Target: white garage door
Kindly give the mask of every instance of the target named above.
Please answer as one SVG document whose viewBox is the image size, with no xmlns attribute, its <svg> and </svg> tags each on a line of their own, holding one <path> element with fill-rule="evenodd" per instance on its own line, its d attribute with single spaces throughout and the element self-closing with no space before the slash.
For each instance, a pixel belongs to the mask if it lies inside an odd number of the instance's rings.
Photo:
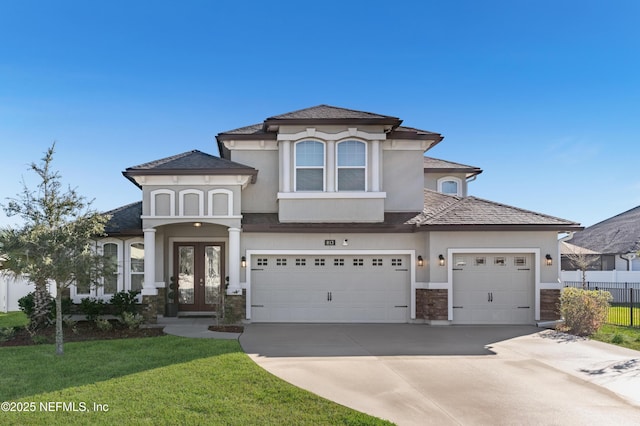
<svg viewBox="0 0 640 426">
<path fill-rule="evenodd" d="M 264 256 L 256 255 L 251 261 L 252 322 L 341 322 L 402 323 L 408 321 L 409 311 L 410 264 L 408 255 L 383 256 L 367 255 L 303 255 L 274 255 Z"/>
<path fill-rule="evenodd" d="M 467 254 L 453 254 L 453 324 L 531 324 L 534 320 L 535 304 L 534 291 L 534 267 L 532 254 Z"/>
</svg>

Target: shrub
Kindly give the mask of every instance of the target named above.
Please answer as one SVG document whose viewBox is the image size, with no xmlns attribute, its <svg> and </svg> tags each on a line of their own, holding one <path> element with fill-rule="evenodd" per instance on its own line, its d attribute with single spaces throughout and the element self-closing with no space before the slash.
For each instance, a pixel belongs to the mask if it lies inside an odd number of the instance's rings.
<svg viewBox="0 0 640 426">
<path fill-rule="evenodd" d="M 2 327 L 4 328 L 0 328 L 0 343 L 5 342 L 11 339 L 15 334 L 15 328 L 13 327 Z"/>
<path fill-rule="evenodd" d="M 95 324 L 99 330 L 106 331 L 112 330 L 113 326 L 107 319 L 96 319 Z"/>
<path fill-rule="evenodd" d="M 133 314 L 137 314 L 137 301 L 136 297 L 141 292 L 137 291 L 129 290 L 131 291 L 122 291 L 114 294 L 110 300 L 110 303 L 114 306 L 114 315 L 122 316 L 126 312 Z"/>
<path fill-rule="evenodd" d="M 128 328 L 132 330 L 137 329 L 144 323 L 144 318 L 139 314 L 133 314 L 128 312 L 124 312 L 119 320 L 123 324 Z"/>
<path fill-rule="evenodd" d="M 562 315 L 565 321 L 565 330 L 571 333 L 582 336 L 591 335 L 597 332 L 607 319 L 609 303 L 612 299 L 610 292 L 595 290 L 586 290 L 567 287 L 563 289 L 560 300 Z"/>
<path fill-rule="evenodd" d="M 91 298 L 85 298 L 81 300 L 80 307 L 81 312 L 86 315 L 87 320 L 91 322 L 95 322 L 100 316 L 104 314 L 106 307 L 105 302 L 99 299 Z"/>
<path fill-rule="evenodd" d="M 30 328 L 36 329 L 53 323 L 55 321 L 56 313 L 56 306 L 55 299 L 51 298 L 48 292 L 42 297 L 46 297 L 48 301 L 45 305 L 47 307 L 45 312 L 35 313 L 35 291 L 30 293 L 29 293 L 18 300 L 19 309 L 26 314 L 30 322 Z M 62 298 L 62 310 L 63 315 L 69 315 L 71 312 L 72 301 L 68 298 Z"/>
</svg>

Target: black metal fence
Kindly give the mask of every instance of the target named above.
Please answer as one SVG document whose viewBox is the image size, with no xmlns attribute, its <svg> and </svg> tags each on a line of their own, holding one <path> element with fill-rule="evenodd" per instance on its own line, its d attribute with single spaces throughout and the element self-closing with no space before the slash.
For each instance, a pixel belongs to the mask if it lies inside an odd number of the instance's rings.
<svg viewBox="0 0 640 426">
<path fill-rule="evenodd" d="M 624 282 L 602 282 L 586 281 L 586 290 L 601 290 L 610 292 L 613 298 L 609 312 L 608 321 L 609 324 L 624 326 L 636 327 L 640 328 L 640 283 Z M 568 287 L 583 288 L 583 283 L 580 281 L 565 281 L 564 285 Z"/>
</svg>

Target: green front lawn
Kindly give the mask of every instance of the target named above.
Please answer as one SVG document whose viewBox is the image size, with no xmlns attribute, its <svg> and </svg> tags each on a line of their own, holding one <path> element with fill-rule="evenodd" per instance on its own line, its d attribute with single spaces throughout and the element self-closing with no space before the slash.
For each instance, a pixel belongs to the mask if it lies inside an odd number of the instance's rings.
<svg viewBox="0 0 640 426">
<path fill-rule="evenodd" d="M 636 350 L 640 350 L 640 328 L 635 328 L 611 325 L 606 324 L 597 333 L 591 336 L 592 339 L 625 347 Z"/>
<path fill-rule="evenodd" d="M 626 326 L 630 326 L 631 316 L 631 308 L 627 306 L 611 306 L 609 309 L 608 319 L 608 323 Z M 633 318 L 634 326 L 640 325 L 640 307 L 634 305 L 633 312 Z"/>
<path fill-rule="evenodd" d="M 0 313 L 0 328 L 16 327 L 20 327 L 28 325 L 28 318 L 23 312 L 20 311 L 16 312 Z"/>
<path fill-rule="evenodd" d="M 2 425 L 43 424 L 223 424 L 227 425 L 270 424 L 390 424 L 334 403 L 288 384 L 258 367 L 242 350 L 237 341 L 183 338 L 171 336 L 152 338 L 66 343 L 64 356 L 56 357 L 52 345 L 0 348 L 0 401 L 16 401 L 36 403 L 22 407 L 35 412 L 0 412 Z M 94 403 L 108 409 L 94 411 Z M 44 408 L 56 410 L 47 412 Z M 67 411 L 74 408 L 81 411 Z"/>
</svg>

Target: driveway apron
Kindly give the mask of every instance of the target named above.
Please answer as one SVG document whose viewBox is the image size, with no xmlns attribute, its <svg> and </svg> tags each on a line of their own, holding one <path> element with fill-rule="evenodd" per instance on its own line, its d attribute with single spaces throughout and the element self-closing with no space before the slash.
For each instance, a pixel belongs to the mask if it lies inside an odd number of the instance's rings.
<svg viewBox="0 0 640 426">
<path fill-rule="evenodd" d="M 261 367 L 290 383 L 348 407 L 403 425 L 541 425 L 640 424 L 640 352 L 527 326 L 483 327 L 435 327 L 407 324 L 250 324 L 239 339 L 243 349 Z"/>
</svg>

